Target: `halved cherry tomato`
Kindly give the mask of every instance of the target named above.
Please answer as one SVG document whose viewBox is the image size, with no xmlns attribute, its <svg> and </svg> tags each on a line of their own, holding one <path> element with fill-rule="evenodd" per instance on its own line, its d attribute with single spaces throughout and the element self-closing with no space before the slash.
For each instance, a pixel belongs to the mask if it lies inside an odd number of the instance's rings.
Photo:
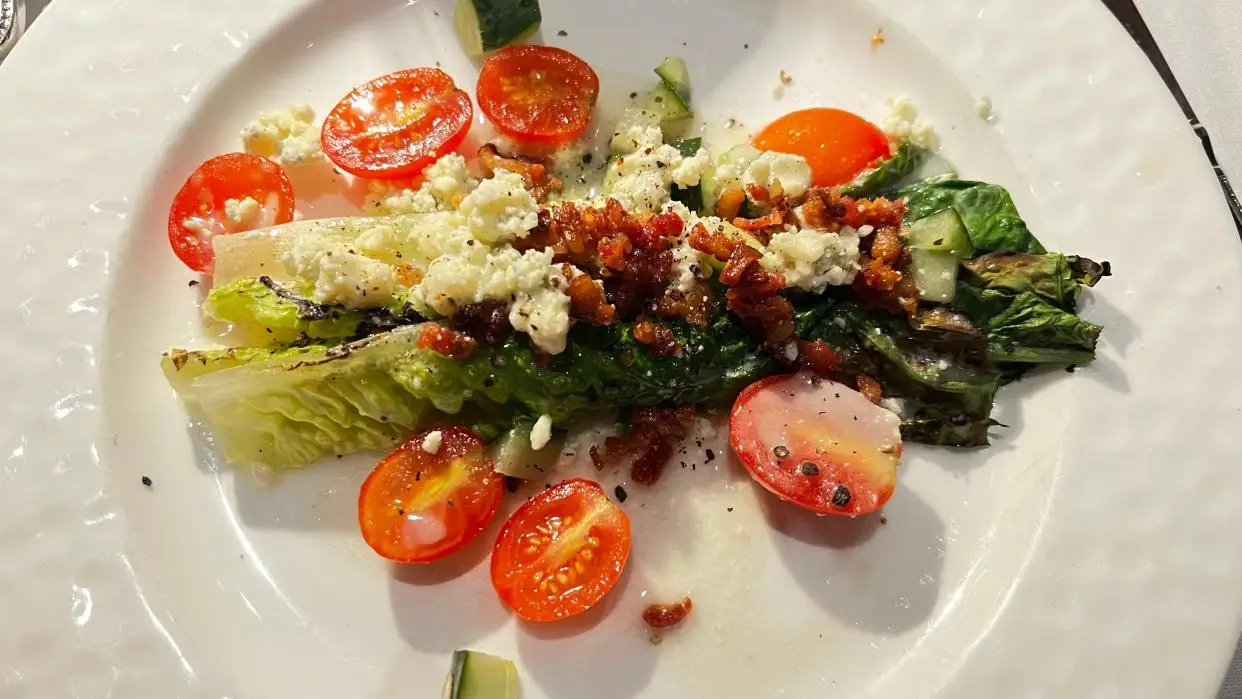
<svg viewBox="0 0 1242 699">
<path fill-rule="evenodd" d="M 322 129 L 322 144 L 324 152 L 335 164 L 354 175 L 373 178 L 393 179 L 416 175 L 440 157 L 454 150 L 466 136 L 473 119 L 473 107 L 468 93 L 458 88 L 450 76 L 436 68 L 416 68 L 391 73 L 357 87 L 336 105 L 325 119 Z"/>
<path fill-rule="evenodd" d="M 470 429 L 462 427 L 443 427 L 413 437 L 382 460 L 362 485 L 358 502 L 360 527 L 365 540 L 381 557 L 404 563 L 426 562 L 443 557 L 463 547 L 482 531 L 495 514 L 503 492 L 503 476 L 494 472 L 482 439 Z M 440 437 L 434 454 L 426 450 L 435 442 L 427 441 L 431 432 L 440 432 Z"/>
<path fill-rule="evenodd" d="M 805 370 L 797 374 L 770 377 L 750 385 L 738 396 L 730 415 L 730 442 L 734 451 L 755 480 L 782 499 L 819 514 L 855 516 L 874 511 L 890 499 L 896 484 L 896 471 L 901 455 L 900 420 L 895 414 L 876 405 L 852 388 L 820 378 Z"/>
<path fill-rule="evenodd" d="M 476 92 L 480 109 L 497 128 L 514 139 L 548 143 L 563 143 L 578 138 L 588 127 L 599 92 L 598 76 L 587 63 L 570 52 L 555 47 L 527 45 L 511 45 L 496 52 L 485 61 L 481 69 Z"/>
<path fill-rule="evenodd" d="M 547 489 L 520 507 L 504 525 L 492 552 L 491 575 L 493 585 L 502 601 L 524 620 L 538 622 L 559 620 L 584 612 L 599 602 L 617 582 L 628 559 L 631 545 L 630 522 L 623 510 L 609 500 L 598 483 L 582 479 L 570 479 Z"/>
<path fill-rule="evenodd" d="M 212 158 L 198 167 L 173 198 L 168 220 L 168 235 L 173 250 L 180 260 L 193 270 L 210 273 L 214 257 L 212 239 L 216 235 L 234 233 L 255 228 L 286 223 L 293 220 L 294 196 L 292 184 L 279 164 L 260 156 L 247 153 L 229 153 Z M 254 199 L 263 207 L 264 215 L 244 224 L 239 224 L 226 217 L 226 202 L 231 199 L 242 200 L 248 197 Z"/>
<path fill-rule="evenodd" d="M 831 108 L 812 108 L 793 112 L 779 118 L 764 128 L 754 139 L 754 146 L 759 149 L 803 156 L 811 166 L 814 186 L 830 187 L 846 183 L 878 159 L 889 156 L 891 152 L 887 137 L 878 127 L 850 112 Z"/>
</svg>

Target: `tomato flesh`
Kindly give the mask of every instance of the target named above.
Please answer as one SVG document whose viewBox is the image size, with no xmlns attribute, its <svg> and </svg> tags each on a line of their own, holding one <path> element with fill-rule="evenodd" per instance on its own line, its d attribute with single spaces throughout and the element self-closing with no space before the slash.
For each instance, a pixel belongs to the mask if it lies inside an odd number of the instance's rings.
<svg viewBox="0 0 1242 699">
<path fill-rule="evenodd" d="M 491 575 L 493 585 L 502 601 L 524 620 L 535 622 L 555 621 L 579 614 L 593 607 L 610 591 L 622 574 L 630 552 L 630 524 L 627 514 L 607 498 L 599 483 L 582 479 L 570 479 L 547 489 L 520 507 L 504 525 L 492 552 Z"/>
<path fill-rule="evenodd" d="M 856 516 L 872 512 L 887 502 L 894 490 L 902 449 L 899 418 L 847 386 L 819 378 L 805 370 L 797 374 L 771 377 L 750 385 L 738 397 L 730 414 L 730 442 L 734 451 L 755 480 L 782 499 L 819 514 Z"/>
<path fill-rule="evenodd" d="M 754 146 L 759 149 L 803 156 L 811 166 L 814 186 L 829 187 L 846 183 L 877 160 L 889 156 L 891 152 L 887 137 L 878 127 L 850 112 L 831 108 L 812 108 L 786 114 L 765 127 L 753 140 Z"/>
<path fill-rule="evenodd" d="M 210 273 L 214 259 L 212 240 L 215 235 L 229 234 L 260 227 L 287 223 L 293 220 L 294 196 L 292 184 L 279 164 L 257 155 L 246 153 L 230 153 L 215 157 L 201 164 L 186 181 L 173 199 L 168 218 L 168 236 L 173 251 L 184 264 L 197 271 Z M 241 200 L 253 197 L 263 208 L 263 214 L 240 224 L 229 219 L 226 213 L 226 204 L 230 199 Z"/>
<path fill-rule="evenodd" d="M 445 556 L 463 547 L 482 531 L 495 514 L 503 492 L 503 476 L 494 472 L 482 438 L 465 427 L 444 427 L 415 436 L 384 458 L 362 485 L 358 502 L 360 527 L 365 540 L 378 555 L 402 563 L 428 562 Z M 433 454 L 426 449 L 431 432 L 440 432 L 438 449 Z"/>
<path fill-rule="evenodd" d="M 417 68 L 391 73 L 357 87 L 336 105 L 326 118 L 322 130 L 323 151 L 337 166 L 357 176 L 386 179 L 402 178 L 416 175 L 440 157 L 454 150 L 466 136 L 473 119 L 473 107 L 468 93 L 457 88 L 451 77 L 438 68 Z"/>
<path fill-rule="evenodd" d="M 481 69 L 476 94 L 480 109 L 498 129 L 514 139 L 555 144 L 571 141 L 581 136 L 590 123 L 599 92 L 598 76 L 585 61 L 565 50 L 549 46 L 511 45 L 496 52 L 485 61 Z"/>
</svg>

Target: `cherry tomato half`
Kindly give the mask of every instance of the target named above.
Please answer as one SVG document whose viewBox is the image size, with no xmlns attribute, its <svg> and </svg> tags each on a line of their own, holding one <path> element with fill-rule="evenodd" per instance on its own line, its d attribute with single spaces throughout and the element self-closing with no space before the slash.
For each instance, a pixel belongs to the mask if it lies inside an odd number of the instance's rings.
<svg viewBox="0 0 1242 699">
<path fill-rule="evenodd" d="M 291 222 L 293 218 L 294 202 L 293 187 L 281 166 L 273 161 L 248 153 L 229 153 L 212 158 L 198 167 L 173 198 L 168 220 L 168 235 L 173 251 L 184 264 L 197 271 L 210 273 L 214 258 L 212 240 L 214 236 Z M 241 201 L 253 198 L 262 207 L 262 215 L 255 214 L 241 224 L 226 216 L 226 204 L 230 199 Z"/>
<path fill-rule="evenodd" d="M 535 622 L 553 621 L 570 617 L 590 609 L 610 591 L 622 574 L 631 549 L 630 521 L 623 510 L 609 500 L 598 483 L 582 479 L 570 479 L 547 489 L 520 507 L 504 525 L 492 552 L 491 575 L 493 585 L 502 601 L 524 620 Z"/>
<path fill-rule="evenodd" d="M 358 502 L 360 527 L 365 540 L 381 557 L 404 563 L 425 562 L 441 558 L 463 547 L 482 531 L 495 514 L 503 492 L 503 476 L 494 472 L 482 439 L 471 430 L 463 427 L 444 427 L 416 435 L 382 460 L 362 485 Z M 436 442 L 427 439 L 434 431 L 441 435 Z M 435 444 L 434 454 L 427 449 Z"/>
<path fill-rule="evenodd" d="M 822 379 L 806 371 L 797 374 L 771 377 L 750 385 L 738 397 L 730 414 L 730 440 L 732 448 L 754 479 L 781 499 L 820 514 L 855 516 L 874 511 L 890 499 L 896 485 L 896 471 L 901 455 L 900 418 L 849 387 Z"/>
<path fill-rule="evenodd" d="M 476 95 L 481 110 L 498 129 L 514 139 L 548 143 L 563 143 L 578 138 L 588 127 L 599 93 L 599 79 L 587 63 L 568 51 L 548 46 L 511 45 L 492 54 L 483 64 L 477 86 Z"/>
<path fill-rule="evenodd" d="M 357 87 L 338 103 L 326 117 L 322 130 L 323 151 L 335 164 L 354 175 L 373 178 L 394 179 L 416 175 L 440 157 L 454 150 L 466 136 L 473 119 L 473 107 L 468 93 L 457 88 L 451 77 L 438 68 L 417 68 L 394 72 Z"/>
<path fill-rule="evenodd" d="M 887 137 L 878 127 L 850 112 L 831 108 L 812 108 L 793 112 L 779 118 L 764 128 L 754 139 L 754 146 L 759 149 L 803 156 L 811 166 L 814 186 L 829 187 L 846 183 L 878 159 L 889 156 L 891 152 Z"/>
</svg>

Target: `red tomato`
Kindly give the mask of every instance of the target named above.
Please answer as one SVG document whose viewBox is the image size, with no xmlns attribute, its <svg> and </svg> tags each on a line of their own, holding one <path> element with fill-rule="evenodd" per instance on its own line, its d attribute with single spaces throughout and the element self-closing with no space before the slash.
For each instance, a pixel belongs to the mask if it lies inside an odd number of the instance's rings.
<svg viewBox="0 0 1242 699">
<path fill-rule="evenodd" d="M 494 472 L 482 439 L 471 430 L 463 427 L 444 427 L 417 435 L 383 459 L 362 485 L 358 503 L 361 531 L 366 542 L 382 557 L 402 563 L 426 562 L 443 557 L 463 547 L 482 531 L 495 514 L 503 492 L 503 476 Z M 433 431 L 441 434 L 440 442 L 434 454 L 424 449 L 424 441 Z"/>
<path fill-rule="evenodd" d="M 548 46 L 511 45 L 494 53 L 483 63 L 477 86 L 477 99 L 481 110 L 498 129 L 515 139 L 548 143 L 564 143 L 578 138 L 588 127 L 599 92 L 599 79 L 587 63 L 568 51 Z"/>
<path fill-rule="evenodd" d="M 822 379 L 806 371 L 797 374 L 771 377 L 752 384 L 739 395 L 730 414 L 730 441 L 733 449 L 755 480 L 783 500 L 817 513 L 852 516 L 870 513 L 883 505 L 893 494 L 902 449 L 899 418 L 849 387 Z"/>
<path fill-rule="evenodd" d="M 814 186 L 830 187 L 846 183 L 878 159 L 889 156 L 891 152 L 887 137 L 878 127 L 850 112 L 829 108 L 814 108 L 793 112 L 777 119 L 762 130 L 754 139 L 754 146 L 759 149 L 799 155 L 805 158 L 811 166 Z"/>
<path fill-rule="evenodd" d="M 210 273 L 214 257 L 212 239 L 216 235 L 233 233 L 266 225 L 275 225 L 289 222 L 293 220 L 294 195 L 291 183 L 279 164 L 256 155 L 245 153 L 230 153 L 212 158 L 199 166 L 183 185 L 174 198 L 168 218 L 168 234 L 173 251 L 190 269 Z M 230 199 L 242 200 L 248 197 L 255 199 L 264 208 L 265 216 L 255 218 L 253 223 L 239 225 L 226 217 L 225 204 Z"/>
<path fill-rule="evenodd" d="M 504 525 L 492 552 L 490 577 L 499 597 L 522 619 L 535 622 L 556 621 L 584 612 L 599 602 L 611 589 L 620 577 L 629 556 L 631 544 L 629 519 L 623 510 L 609 500 L 598 483 L 581 479 L 570 479 L 547 489 L 520 507 Z"/>
<path fill-rule="evenodd" d="M 436 68 L 417 68 L 394 72 L 357 87 L 335 106 L 326 118 L 322 130 L 323 151 L 336 165 L 356 176 L 391 179 L 416 175 L 440 157 L 454 150 L 466 136 L 473 119 L 473 108 L 469 95 L 457 87 L 450 76 Z"/>
</svg>

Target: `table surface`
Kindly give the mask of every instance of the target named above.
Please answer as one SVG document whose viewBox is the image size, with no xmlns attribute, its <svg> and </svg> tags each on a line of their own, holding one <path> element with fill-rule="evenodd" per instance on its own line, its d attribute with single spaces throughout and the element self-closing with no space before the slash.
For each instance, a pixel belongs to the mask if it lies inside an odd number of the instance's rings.
<svg viewBox="0 0 1242 699">
<path fill-rule="evenodd" d="M 1190 2 L 1170 2 L 1166 0 L 1133 0 L 1156 40 L 1196 113 L 1211 135 L 1220 164 L 1236 189 L 1242 184 L 1242 79 L 1237 79 L 1242 73 L 1242 6 L 1232 0 L 1194 0 Z M 1242 699 L 1242 638 L 1218 698 L 1219 699 Z M 51 0 L 26 0 L 27 22 L 32 22 Z M 1103 0 L 1107 5 L 1122 4 L 1127 0 Z"/>
</svg>

